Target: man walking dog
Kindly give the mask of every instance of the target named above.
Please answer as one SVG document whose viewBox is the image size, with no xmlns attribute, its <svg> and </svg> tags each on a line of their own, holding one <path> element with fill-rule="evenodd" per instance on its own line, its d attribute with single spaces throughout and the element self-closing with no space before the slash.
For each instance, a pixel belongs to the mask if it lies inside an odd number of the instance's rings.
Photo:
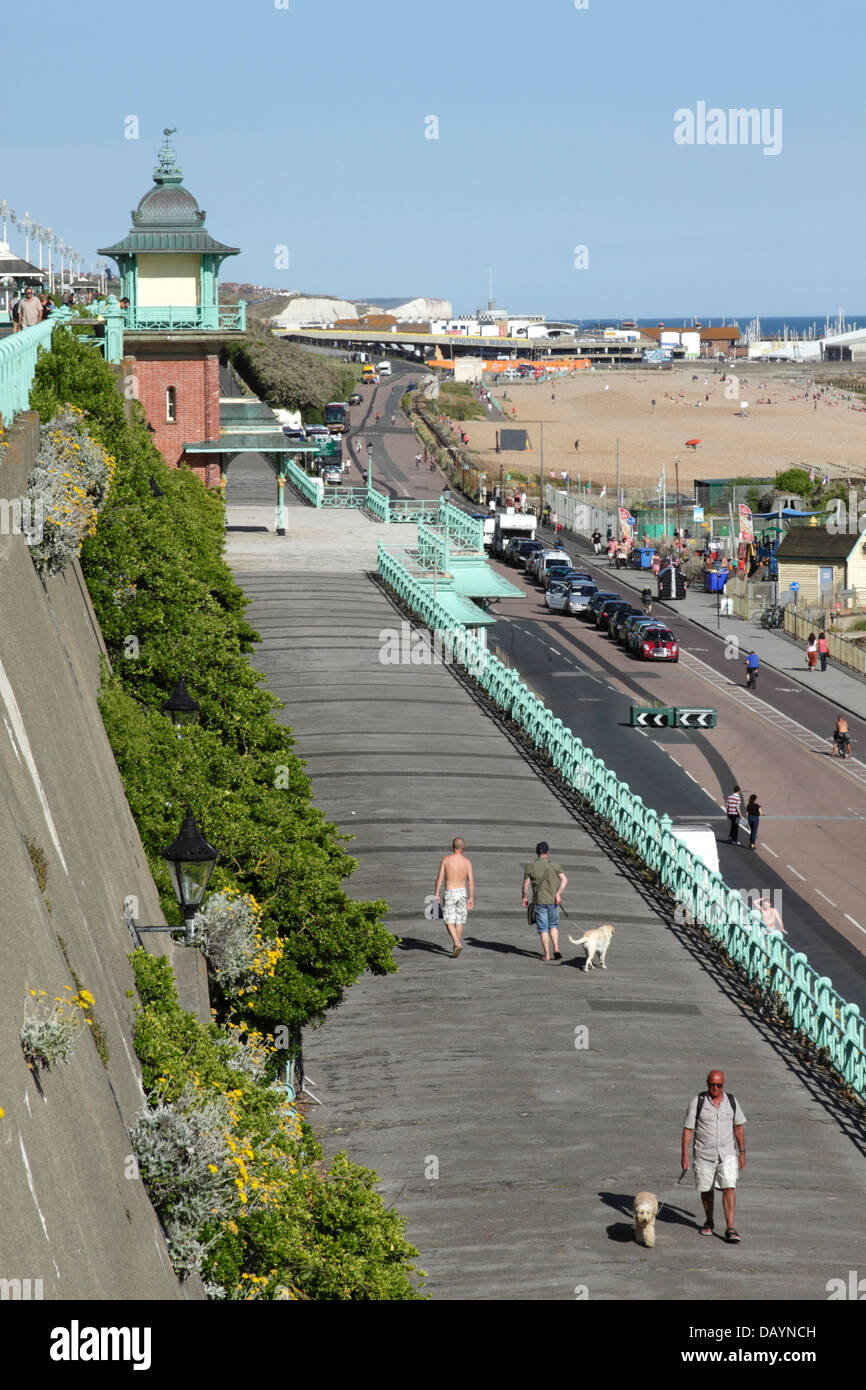
<svg viewBox="0 0 866 1390">
<path fill-rule="evenodd" d="M 746 1118 L 735 1097 L 724 1091 L 724 1072 L 714 1069 L 707 1077 L 707 1090 L 692 1098 L 685 1116 L 682 1135 L 681 1162 L 683 1173 L 690 1168 L 689 1146 L 693 1140 L 696 1185 L 701 1195 L 705 1218 L 699 1234 L 712 1237 L 714 1230 L 714 1185 L 721 1188 L 726 1227 L 725 1240 L 731 1244 L 739 1243 L 741 1238 L 734 1226 L 737 1174 L 745 1169 L 746 1157 L 744 1129 Z"/>
<path fill-rule="evenodd" d="M 522 905 L 532 913 L 530 920 L 534 923 L 541 940 L 543 961 L 548 962 L 552 959 L 560 960 L 558 928 L 562 893 L 567 885 L 568 880 L 560 865 L 549 861 L 549 843 L 542 841 L 536 845 L 536 860 L 525 868 L 522 890 Z M 529 902 L 530 890 L 532 895 L 532 908 Z M 553 947 L 553 957 L 550 951 L 551 943 Z"/>
</svg>

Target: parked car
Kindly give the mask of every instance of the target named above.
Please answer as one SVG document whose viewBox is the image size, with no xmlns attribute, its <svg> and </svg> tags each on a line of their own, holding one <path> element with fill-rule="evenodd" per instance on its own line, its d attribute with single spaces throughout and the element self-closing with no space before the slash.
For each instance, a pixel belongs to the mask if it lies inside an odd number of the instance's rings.
<svg viewBox="0 0 866 1390">
<path fill-rule="evenodd" d="M 574 615 L 583 614 L 591 601 L 598 591 L 597 587 L 594 583 L 576 582 L 570 582 L 568 590 L 569 594 L 567 611 Z"/>
<path fill-rule="evenodd" d="M 599 588 L 593 576 L 588 572 L 576 569 L 568 569 L 562 577 L 568 583 L 580 582 L 591 583 L 597 588 Z"/>
<path fill-rule="evenodd" d="M 326 485 L 340 484 L 343 480 L 343 472 L 341 464 L 329 463 L 323 466 L 320 476 Z"/>
<path fill-rule="evenodd" d="M 610 591 L 599 591 L 592 600 L 585 615 L 588 621 L 595 623 L 597 620 L 597 614 L 602 605 L 606 602 L 611 602 L 620 598 L 620 594 Z"/>
<path fill-rule="evenodd" d="M 670 630 L 662 626 L 649 626 L 638 630 L 635 642 L 635 650 L 638 656 L 647 660 L 665 660 L 677 662 L 679 657 L 679 647 L 676 639 Z"/>
<path fill-rule="evenodd" d="M 540 583 L 545 587 L 545 580 L 551 568 L 558 568 L 565 572 L 573 567 L 570 557 L 562 551 L 548 551 L 536 565 L 536 576 Z"/>
<path fill-rule="evenodd" d="M 618 642 L 624 641 L 624 632 L 626 623 L 629 618 L 644 616 L 640 610 L 627 605 L 615 613 L 612 621 L 609 625 L 609 637 Z"/>
<path fill-rule="evenodd" d="M 622 607 L 631 607 L 628 601 L 619 597 L 615 600 L 610 600 L 605 602 L 599 610 L 596 619 L 596 624 L 599 630 L 609 632 L 612 619 Z"/>
<path fill-rule="evenodd" d="M 631 651 L 637 652 L 642 633 L 645 629 L 659 626 L 658 619 L 653 619 L 644 615 L 643 617 L 635 621 L 630 620 L 627 629 L 626 644 Z"/>
<path fill-rule="evenodd" d="M 545 596 L 545 601 L 549 610 L 553 612 L 568 612 L 569 586 L 561 581 L 554 579 L 548 586 Z"/>
<path fill-rule="evenodd" d="M 549 562 L 545 565 L 542 577 L 542 585 L 545 590 L 549 587 L 550 582 L 555 578 L 564 582 L 570 567 L 567 561 L 561 564 L 554 562 Z"/>
<path fill-rule="evenodd" d="M 543 541 L 516 538 L 516 544 L 511 554 L 506 556 L 508 563 L 517 568 L 524 568 L 530 556 L 543 547 Z"/>
</svg>

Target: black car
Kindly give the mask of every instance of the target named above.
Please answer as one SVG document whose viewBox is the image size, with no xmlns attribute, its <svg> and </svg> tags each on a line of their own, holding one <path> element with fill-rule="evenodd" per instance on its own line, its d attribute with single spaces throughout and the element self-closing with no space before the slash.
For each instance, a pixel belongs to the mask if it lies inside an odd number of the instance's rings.
<svg viewBox="0 0 866 1390">
<path fill-rule="evenodd" d="M 597 623 L 599 613 L 603 605 L 608 602 L 613 602 L 620 599 L 621 595 L 611 591 L 600 591 L 591 602 L 584 616 L 591 622 Z"/>
<path fill-rule="evenodd" d="M 613 640 L 624 642 L 624 633 L 626 621 L 629 617 L 641 615 L 641 610 L 632 607 L 627 603 L 621 608 L 616 610 L 609 625 L 609 637 Z"/>
<path fill-rule="evenodd" d="M 621 608 L 630 608 L 631 606 L 627 599 L 618 598 L 614 600 L 605 602 L 598 612 L 596 622 L 599 630 L 610 632 L 611 624 Z"/>
<path fill-rule="evenodd" d="M 525 568 L 527 561 L 531 555 L 545 548 L 544 543 L 534 539 L 520 539 L 511 558 L 507 556 L 508 562 L 518 568 Z"/>
</svg>

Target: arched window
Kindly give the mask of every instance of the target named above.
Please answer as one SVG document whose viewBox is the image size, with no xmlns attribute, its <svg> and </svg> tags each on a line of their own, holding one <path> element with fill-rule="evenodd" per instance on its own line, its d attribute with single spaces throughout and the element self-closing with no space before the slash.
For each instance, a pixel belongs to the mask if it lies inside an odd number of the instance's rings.
<svg viewBox="0 0 866 1390">
<path fill-rule="evenodd" d="M 176 389 L 173 387 L 166 387 L 166 423 L 176 423 Z"/>
</svg>

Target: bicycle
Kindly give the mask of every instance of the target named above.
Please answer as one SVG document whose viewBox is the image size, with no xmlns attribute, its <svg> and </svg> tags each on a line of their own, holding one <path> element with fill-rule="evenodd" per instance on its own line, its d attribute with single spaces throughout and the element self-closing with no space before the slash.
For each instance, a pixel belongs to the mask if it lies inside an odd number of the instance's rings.
<svg viewBox="0 0 866 1390">
<path fill-rule="evenodd" d="M 766 630 L 778 629 L 784 627 L 784 606 L 776 604 L 761 614 L 760 621 L 760 626 Z"/>
</svg>

